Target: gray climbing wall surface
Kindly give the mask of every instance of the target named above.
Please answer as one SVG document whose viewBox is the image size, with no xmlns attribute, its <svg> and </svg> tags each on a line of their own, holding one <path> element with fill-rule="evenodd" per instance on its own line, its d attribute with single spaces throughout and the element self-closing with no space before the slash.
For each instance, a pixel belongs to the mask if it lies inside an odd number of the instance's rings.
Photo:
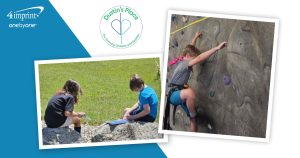
<svg viewBox="0 0 300 158">
<path fill-rule="evenodd" d="M 199 132 L 256 137 L 265 137 L 267 120 L 269 91 L 271 70 L 273 41 L 275 24 L 268 22 L 247 21 L 230 19 L 210 18 L 170 35 L 169 48 L 169 61 L 178 56 L 186 45 L 191 43 L 195 33 L 200 30 L 204 35 L 197 41 L 196 46 L 203 52 L 215 46 L 222 41 L 228 41 L 227 47 L 210 57 L 206 62 L 197 65 L 193 67 L 193 72 L 189 82 L 190 87 L 195 90 L 197 97 L 196 101 L 197 105 Z M 175 116 L 171 115 L 176 118 L 171 120 L 171 126 L 173 130 L 177 130 L 188 131 L 189 120 L 181 108 L 177 108 Z M 171 33 L 202 17 L 191 16 L 173 15 L 171 22 Z M 176 65 L 168 66 L 167 81 L 171 78 Z"/>
</svg>

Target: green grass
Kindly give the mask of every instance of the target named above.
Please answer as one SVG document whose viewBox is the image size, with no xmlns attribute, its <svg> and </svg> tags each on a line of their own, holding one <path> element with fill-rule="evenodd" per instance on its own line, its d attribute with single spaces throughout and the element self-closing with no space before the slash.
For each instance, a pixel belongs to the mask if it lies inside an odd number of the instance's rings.
<svg viewBox="0 0 300 158">
<path fill-rule="evenodd" d="M 92 119 L 87 122 L 93 125 L 104 123 L 109 120 L 113 120 L 121 118 L 125 107 L 130 107 L 138 101 L 138 94 L 129 90 L 129 80 L 132 74 L 139 74 L 144 80 L 146 84 L 151 86 L 156 92 L 160 101 L 160 80 L 156 80 L 157 68 L 156 62 L 159 63 L 159 58 L 148 58 L 146 59 L 113 60 L 107 61 L 84 62 L 74 63 L 44 64 L 39 65 L 40 95 L 42 120 L 44 115 L 45 109 L 50 98 L 54 95 L 56 91 L 62 88 L 66 80 L 71 79 L 75 80 L 79 82 L 84 93 L 80 98 L 78 105 L 75 105 L 75 111 L 83 111 Z M 160 119 L 157 117 L 156 122 Z"/>
</svg>

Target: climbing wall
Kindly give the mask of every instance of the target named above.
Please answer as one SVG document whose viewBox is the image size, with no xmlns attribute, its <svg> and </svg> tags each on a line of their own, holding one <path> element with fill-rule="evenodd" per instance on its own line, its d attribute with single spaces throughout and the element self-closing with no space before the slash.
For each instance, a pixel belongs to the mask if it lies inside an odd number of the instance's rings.
<svg viewBox="0 0 300 158">
<path fill-rule="evenodd" d="M 200 30 L 203 34 L 201 38 L 197 41 L 196 46 L 203 52 L 210 49 L 223 41 L 228 41 L 228 46 L 212 56 L 206 62 L 194 66 L 192 75 L 189 82 L 190 87 L 197 93 L 197 98 L 196 102 L 198 116 L 199 132 L 256 137 L 265 137 L 266 133 L 267 116 L 271 69 L 274 32 L 275 23 L 214 18 L 209 18 L 185 28 L 181 30 L 181 28 L 204 17 L 174 15 L 173 14 L 171 22 L 171 32 L 169 44 L 169 54 L 168 59 L 170 61 L 179 55 L 185 46 L 191 42 L 196 32 Z M 186 131 L 188 130 L 189 120 L 181 108 L 177 108 L 175 115 L 171 125 L 172 129 Z M 170 80 L 176 65 L 168 66 L 167 81 Z"/>
</svg>

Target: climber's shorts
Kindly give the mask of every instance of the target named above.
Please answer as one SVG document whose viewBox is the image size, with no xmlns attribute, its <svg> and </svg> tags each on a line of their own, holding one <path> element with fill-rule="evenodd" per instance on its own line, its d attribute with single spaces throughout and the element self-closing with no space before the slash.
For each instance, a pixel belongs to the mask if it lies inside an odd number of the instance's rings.
<svg viewBox="0 0 300 158">
<path fill-rule="evenodd" d="M 179 105 L 186 104 L 181 100 L 180 95 L 181 90 L 179 90 L 177 91 L 172 92 L 171 96 L 170 97 L 170 103 L 174 105 Z"/>
<path fill-rule="evenodd" d="M 64 124 L 59 127 L 68 127 L 73 123 L 72 118 L 73 117 L 67 117 L 67 118 L 64 123 Z"/>
<path fill-rule="evenodd" d="M 170 103 L 175 106 L 180 105 L 182 108 L 187 114 L 190 118 L 192 118 L 196 117 L 196 113 L 193 113 L 189 112 L 188 108 L 187 107 L 186 102 L 185 102 L 180 98 L 180 94 L 181 90 L 176 91 L 172 92 L 171 96 L 170 97 Z"/>
</svg>

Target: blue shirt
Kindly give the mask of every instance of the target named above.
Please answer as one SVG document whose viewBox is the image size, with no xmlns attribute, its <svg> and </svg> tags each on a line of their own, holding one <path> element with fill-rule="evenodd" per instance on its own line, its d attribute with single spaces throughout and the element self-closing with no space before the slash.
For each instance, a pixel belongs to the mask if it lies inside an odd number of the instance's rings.
<svg viewBox="0 0 300 158">
<path fill-rule="evenodd" d="M 158 98 L 156 93 L 152 87 L 148 86 L 146 87 L 140 92 L 139 97 L 139 110 L 144 110 L 143 105 L 148 104 L 149 104 L 150 108 L 150 113 L 148 114 L 154 118 L 156 118 L 157 114 L 158 104 Z"/>
</svg>

